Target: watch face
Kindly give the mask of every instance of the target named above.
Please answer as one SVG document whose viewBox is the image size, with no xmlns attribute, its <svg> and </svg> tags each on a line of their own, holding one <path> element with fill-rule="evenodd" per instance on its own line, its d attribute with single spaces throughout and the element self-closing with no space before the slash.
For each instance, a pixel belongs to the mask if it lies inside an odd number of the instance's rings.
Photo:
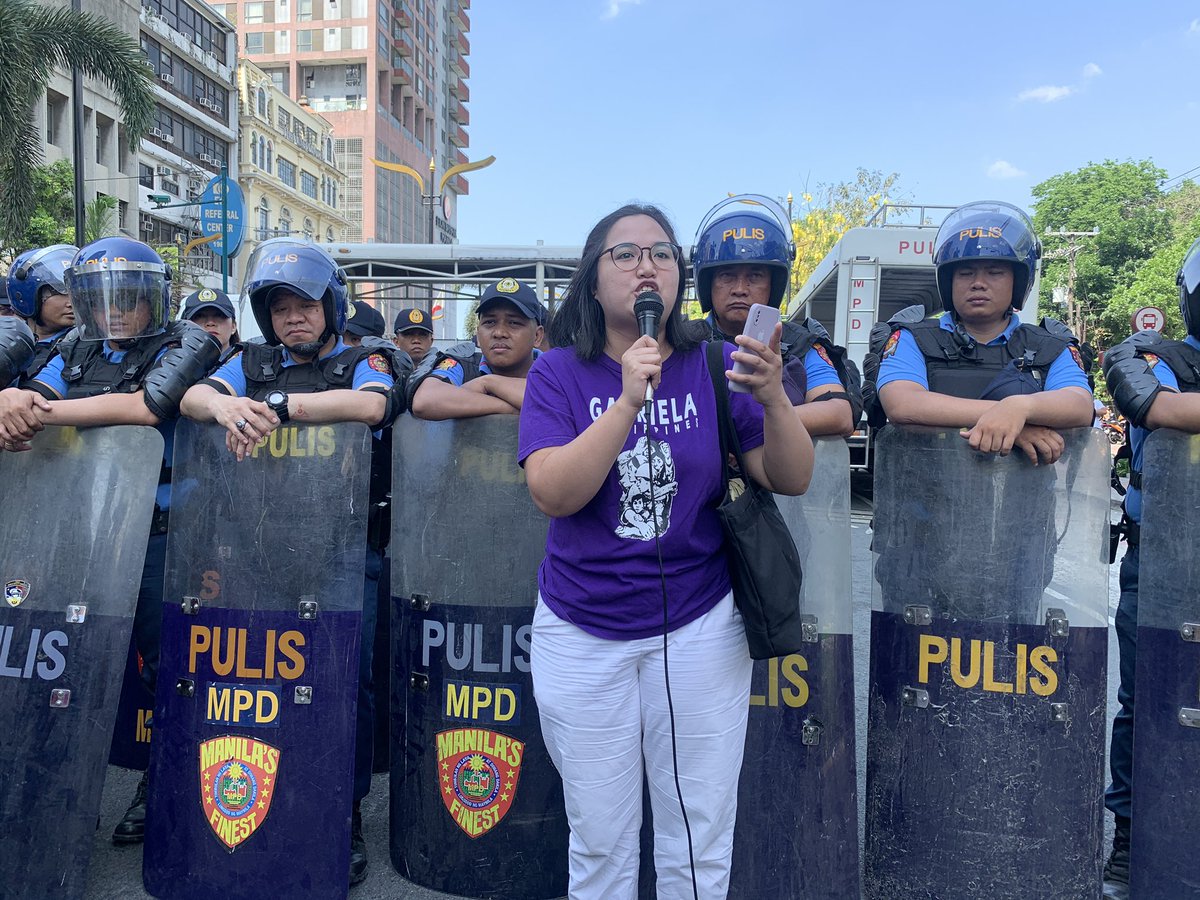
<svg viewBox="0 0 1200 900">
<path fill-rule="evenodd" d="M 266 398 L 267 405 L 279 405 L 286 402 L 286 395 L 281 391 L 276 390 L 268 394 Z"/>
</svg>

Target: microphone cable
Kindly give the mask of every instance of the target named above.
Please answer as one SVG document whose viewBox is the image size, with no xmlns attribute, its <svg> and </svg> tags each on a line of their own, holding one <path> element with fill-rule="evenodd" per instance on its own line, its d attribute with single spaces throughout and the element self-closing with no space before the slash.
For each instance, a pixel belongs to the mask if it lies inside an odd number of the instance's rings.
<svg viewBox="0 0 1200 900">
<path fill-rule="evenodd" d="M 654 482 L 654 439 L 652 435 L 652 400 L 646 400 L 643 410 L 647 443 L 647 459 L 651 514 L 654 522 L 653 531 L 663 599 L 663 648 L 664 680 L 668 710 L 671 739 L 671 754 L 674 783 L 684 825 L 687 844 L 689 869 L 694 900 L 698 900 L 698 893 L 692 836 L 681 787 L 677 754 L 677 738 L 673 705 L 670 686 L 668 660 L 668 597 L 661 543 L 661 520 L 655 499 Z"/>
</svg>

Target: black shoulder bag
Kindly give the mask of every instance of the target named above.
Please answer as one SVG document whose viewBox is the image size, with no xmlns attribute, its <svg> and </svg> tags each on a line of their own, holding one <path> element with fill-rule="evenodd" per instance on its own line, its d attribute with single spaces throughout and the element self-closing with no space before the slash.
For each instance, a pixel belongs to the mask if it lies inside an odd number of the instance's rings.
<svg viewBox="0 0 1200 900">
<path fill-rule="evenodd" d="M 798 652 L 803 644 L 800 599 L 802 572 L 798 551 L 771 492 L 755 483 L 747 473 L 732 416 L 725 372 L 723 344 L 714 341 L 707 344 L 707 360 L 715 392 L 725 490 L 716 510 L 725 534 L 725 548 L 734 598 L 745 624 L 750 655 L 754 659 L 767 659 Z M 736 459 L 737 471 L 730 466 L 730 454 Z"/>
</svg>

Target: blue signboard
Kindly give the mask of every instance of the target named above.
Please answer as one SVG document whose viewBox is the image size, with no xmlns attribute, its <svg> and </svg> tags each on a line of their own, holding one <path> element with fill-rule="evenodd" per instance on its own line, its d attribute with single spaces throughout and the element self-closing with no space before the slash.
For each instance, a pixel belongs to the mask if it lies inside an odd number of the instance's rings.
<svg viewBox="0 0 1200 900">
<path fill-rule="evenodd" d="M 223 239 L 219 238 L 211 243 L 212 253 L 231 258 L 236 255 L 243 241 L 246 228 L 246 206 L 243 192 L 237 183 L 226 176 L 215 176 L 210 180 L 198 201 L 201 213 L 201 231 L 205 236 L 225 234 Z M 224 210 L 222 203 L 222 194 L 224 194 Z"/>
</svg>

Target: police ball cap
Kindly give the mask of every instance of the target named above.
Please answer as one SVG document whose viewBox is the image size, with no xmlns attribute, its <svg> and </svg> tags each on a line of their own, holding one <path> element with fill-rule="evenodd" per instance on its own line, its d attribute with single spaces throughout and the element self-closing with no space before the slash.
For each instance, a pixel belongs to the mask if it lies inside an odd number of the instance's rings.
<svg viewBox="0 0 1200 900">
<path fill-rule="evenodd" d="M 478 310 L 481 314 L 485 307 L 496 301 L 503 301 L 513 304 L 523 315 L 539 324 L 544 322 L 545 311 L 532 288 L 512 278 L 504 278 L 486 287 L 480 299 Z"/>
</svg>

